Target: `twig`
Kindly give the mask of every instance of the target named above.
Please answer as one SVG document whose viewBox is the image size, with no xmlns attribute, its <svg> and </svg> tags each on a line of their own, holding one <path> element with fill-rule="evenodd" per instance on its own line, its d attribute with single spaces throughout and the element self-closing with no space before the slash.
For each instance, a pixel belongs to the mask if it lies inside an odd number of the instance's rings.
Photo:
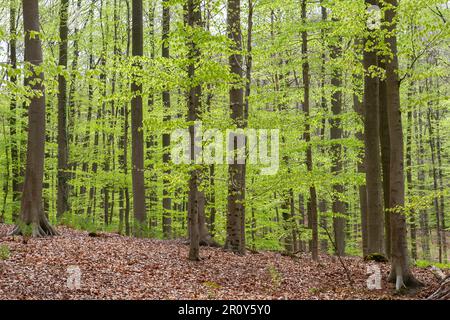
<svg viewBox="0 0 450 320">
<path fill-rule="evenodd" d="M 343 261 L 337 249 L 337 247 L 330 234 L 327 228 L 322 225 L 319 226 L 324 229 L 330 241 L 335 249 L 336 254 L 345 271 L 347 277 L 351 285 L 352 284 L 354 283 L 352 279 L 351 280 L 351 275 L 349 271 Z"/>
</svg>

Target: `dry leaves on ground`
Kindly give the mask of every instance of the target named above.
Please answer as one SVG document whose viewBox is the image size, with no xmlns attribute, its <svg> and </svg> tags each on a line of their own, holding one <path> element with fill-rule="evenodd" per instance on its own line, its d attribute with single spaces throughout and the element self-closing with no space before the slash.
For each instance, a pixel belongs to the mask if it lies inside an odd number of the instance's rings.
<svg viewBox="0 0 450 320">
<path fill-rule="evenodd" d="M 353 284 L 349 282 L 340 262 L 334 257 L 322 255 L 319 263 L 313 262 L 308 254 L 301 254 L 294 258 L 271 252 L 250 253 L 243 257 L 217 248 L 202 248 L 200 262 L 187 261 L 188 247 L 181 241 L 166 241 L 125 237 L 114 234 L 105 234 L 101 237 L 90 237 L 88 233 L 59 227 L 60 236 L 46 239 L 30 239 L 25 244 L 21 237 L 9 237 L 5 236 L 12 226 L 0 225 L 0 244 L 9 247 L 9 258 L 0 261 L 0 299 L 322 299 L 419 299 L 427 297 L 438 287 L 438 282 L 429 270 L 415 268 L 414 273 L 426 286 L 413 296 L 393 295 L 392 285 L 386 283 L 385 278 L 389 271 L 389 264 L 379 264 L 383 277 L 381 290 L 368 290 L 367 285 L 367 268 L 369 264 L 356 257 L 347 257 L 343 259 L 351 273 Z M 80 288 L 71 290 L 67 280 L 70 267 L 77 267 L 81 271 Z"/>
</svg>

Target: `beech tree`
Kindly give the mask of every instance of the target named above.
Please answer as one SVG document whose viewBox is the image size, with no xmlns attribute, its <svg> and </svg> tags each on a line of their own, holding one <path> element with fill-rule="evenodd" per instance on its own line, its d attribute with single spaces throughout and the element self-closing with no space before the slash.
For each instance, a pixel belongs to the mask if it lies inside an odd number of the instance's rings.
<svg viewBox="0 0 450 320">
<path fill-rule="evenodd" d="M 136 77 L 131 86 L 133 97 L 131 103 L 132 140 L 132 155 L 133 195 L 133 200 L 134 216 L 138 225 L 135 229 L 136 235 L 142 235 L 142 229 L 145 225 L 146 219 L 145 191 L 144 174 L 144 148 L 143 125 L 142 87 L 140 80 Z M 140 58 L 143 54 L 143 15 L 142 0 L 133 0 L 132 17 L 133 24 L 132 31 L 132 49 L 133 57 Z M 141 69 L 141 63 L 138 60 L 135 64 L 136 69 Z"/>
<path fill-rule="evenodd" d="M 239 149 L 237 136 L 235 136 L 231 142 L 233 147 L 233 163 L 228 166 L 229 181 L 228 182 L 228 188 L 227 229 L 227 235 L 225 247 L 237 253 L 244 254 L 246 250 L 245 243 L 245 196 L 246 168 L 245 163 L 239 163 L 238 156 Z M 241 83 L 241 79 L 243 75 L 242 65 L 243 61 L 242 55 L 240 52 L 242 49 L 241 16 L 240 0 L 228 0 L 227 5 L 227 18 L 228 36 L 232 44 L 231 49 L 233 52 L 229 58 L 229 63 L 231 72 L 235 77 L 234 82 L 229 91 L 231 114 L 231 118 L 238 129 L 243 129 L 245 126 L 244 103 L 244 92 Z"/>
<path fill-rule="evenodd" d="M 386 10 L 386 21 L 388 24 L 387 28 L 392 34 L 386 39 L 392 53 L 392 58 L 386 62 L 386 85 L 387 105 L 389 124 L 390 148 L 390 181 L 389 196 L 390 202 L 391 238 L 391 272 L 389 276 L 389 280 L 395 282 L 398 291 L 403 285 L 410 286 L 414 286 L 419 284 L 411 272 L 409 265 L 409 256 L 407 247 L 406 228 L 406 220 L 404 212 L 405 198 L 404 164 L 403 143 L 403 132 L 400 105 L 400 83 L 398 73 L 399 68 L 397 50 L 396 20 L 398 4 L 396 0 L 390 0 L 386 3 L 391 6 Z"/>
<path fill-rule="evenodd" d="M 272 250 L 294 257 L 302 252 L 310 252 L 315 261 L 328 254 L 372 257 L 372 253 L 385 254 L 392 264 L 391 280 L 409 286 L 415 266 L 448 260 L 448 151 L 449 147 L 448 76 L 448 6 L 440 1 L 306 1 L 170 0 L 40 1 L 42 20 L 35 21 L 35 1 L 24 1 L 26 22 L 18 0 L 0 1 L 0 91 L 0 221 L 7 224 L 18 223 L 13 233 L 55 234 L 49 223 L 96 232 L 108 232 L 159 239 L 188 239 L 192 247 L 187 258 L 198 261 L 200 246 L 222 246 L 236 253 Z M 196 164 L 177 163 L 172 155 L 180 145 L 170 136 L 176 132 L 191 133 L 198 128 L 197 137 L 186 142 L 192 147 L 183 156 Z M 216 147 L 214 162 L 204 161 L 206 153 Z M 373 16 L 381 15 L 381 24 L 365 19 Z"/>
<path fill-rule="evenodd" d="M 379 137 L 380 128 L 379 107 L 379 81 L 373 69 L 377 66 L 377 42 L 375 32 L 377 30 L 368 30 L 368 36 L 365 41 L 364 60 L 365 75 L 364 98 L 364 108 L 365 114 L 364 118 L 365 140 L 365 161 L 367 204 L 367 218 L 368 244 L 367 253 L 383 253 L 383 206 L 381 200 L 382 191 L 381 184 L 380 150 Z M 376 5 L 378 1 L 366 1 L 367 6 Z"/>
<path fill-rule="evenodd" d="M 21 234 L 26 235 L 30 234 L 35 237 L 52 236 L 57 234 L 56 230 L 50 225 L 44 212 L 42 194 L 43 184 L 44 168 L 45 124 L 45 91 L 43 83 L 44 79 L 44 74 L 41 66 L 43 59 L 40 36 L 39 15 L 39 7 L 38 0 L 23 0 L 23 16 L 25 36 L 25 54 L 24 59 L 30 69 L 30 74 L 25 80 L 32 90 L 28 111 L 29 122 L 28 127 L 27 157 L 25 175 L 25 179 L 22 194 L 20 215 L 15 228 L 12 232 L 13 235 Z"/>
</svg>

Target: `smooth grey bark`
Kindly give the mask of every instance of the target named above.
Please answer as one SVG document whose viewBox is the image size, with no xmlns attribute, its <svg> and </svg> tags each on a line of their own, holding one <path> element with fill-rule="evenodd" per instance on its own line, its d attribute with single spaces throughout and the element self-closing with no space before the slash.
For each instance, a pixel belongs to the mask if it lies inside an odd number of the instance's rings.
<svg viewBox="0 0 450 320">
<path fill-rule="evenodd" d="M 367 254 L 376 253 L 383 253 L 383 217 L 381 175 L 381 166 L 379 136 L 379 125 L 380 121 L 379 114 L 379 82 L 378 78 L 370 74 L 370 69 L 378 63 L 376 48 L 373 46 L 376 44 L 374 31 L 371 31 L 365 41 L 365 48 L 363 56 L 365 73 L 364 84 L 364 99 L 363 99 L 365 115 L 364 120 L 365 136 L 365 154 L 367 212 L 367 232 L 368 236 L 367 249 Z M 378 1 L 370 0 L 366 0 L 367 4 L 374 5 Z"/>
<path fill-rule="evenodd" d="M 43 85 L 44 76 L 43 72 L 37 73 L 37 68 L 43 63 L 43 58 L 41 42 L 39 34 L 40 30 L 39 23 L 39 7 L 38 0 L 23 0 L 23 16 L 25 36 L 25 62 L 29 63 L 31 72 L 26 81 L 36 93 L 31 99 L 28 111 L 29 122 L 28 127 L 27 157 L 25 174 L 25 178 L 21 202 L 21 209 L 17 224 L 12 233 L 16 235 L 30 235 L 36 237 L 52 236 L 57 235 L 56 230 L 51 226 L 44 213 L 42 193 L 43 188 L 45 146 L 45 129 L 46 125 L 45 98 L 45 89 Z"/>
<path fill-rule="evenodd" d="M 399 68 L 397 50 L 397 35 L 393 32 L 397 29 L 396 19 L 398 4 L 397 0 L 387 0 L 386 3 L 390 5 L 385 14 L 388 25 L 388 30 L 391 34 L 387 41 L 393 57 L 386 62 L 386 90 L 390 140 L 390 191 L 389 196 L 390 204 L 389 208 L 393 210 L 390 214 L 391 220 L 391 271 L 389 277 L 389 281 L 396 283 L 396 289 L 399 290 L 402 286 L 413 287 L 420 285 L 420 282 L 416 280 L 411 271 L 409 264 L 409 259 L 407 243 L 406 224 L 406 219 L 404 214 L 405 194 L 404 167 L 404 152 L 403 133 L 400 103 L 400 83 L 398 73 Z"/>
<path fill-rule="evenodd" d="M 236 253 L 245 254 L 246 249 L 245 244 L 245 190 L 246 192 L 245 178 L 246 168 L 245 164 L 239 164 L 235 156 L 233 163 L 228 165 L 228 172 L 229 176 L 228 181 L 227 214 L 227 235 L 225 243 L 225 248 L 231 250 Z M 227 5 L 227 28 L 228 36 L 231 41 L 231 48 L 234 53 L 230 55 L 229 60 L 230 72 L 240 80 L 243 75 L 243 69 L 242 44 L 240 0 L 228 0 Z M 244 97 L 244 91 L 240 81 L 236 83 L 232 83 L 229 91 L 231 115 L 232 122 L 239 128 L 245 128 Z M 238 150 L 237 141 L 237 136 L 233 140 L 233 152 L 236 154 Z"/>
<path fill-rule="evenodd" d="M 131 86 L 131 91 L 133 95 L 131 102 L 131 121 L 132 143 L 132 172 L 133 194 L 133 204 L 135 224 L 138 224 L 134 229 L 134 234 L 139 237 L 143 236 L 146 220 L 145 186 L 144 175 L 144 145 L 143 122 L 142 82 L 135 73 Z M 133 0 L 132 5 L 132 57 L 139 58 L 143 56 L 143 6 L 142 0 Z M 142 71 L 142 66 L 140 62 L 135 62 L 134 67 Z"/>
</svg>

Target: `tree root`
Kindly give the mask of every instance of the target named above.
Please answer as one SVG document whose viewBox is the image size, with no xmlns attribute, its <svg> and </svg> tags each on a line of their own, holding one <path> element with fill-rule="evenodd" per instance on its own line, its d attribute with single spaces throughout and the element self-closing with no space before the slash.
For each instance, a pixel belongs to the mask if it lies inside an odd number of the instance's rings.
<svg viewBox="0 0 450 320">
<path fill-rule="evenodd" d="M 206 238 L 208 239 L 201 239 L 199 243 L 200 246 L 203 246 L 217 248 L 222 246 L 216 242 L 216 241 L 211 238 Z"/>
<path fill-rule="evenodd" d="M 418 280 L 411 274 L 404 276 L 397 277 L 395 273 L 391 271 L 388 278 L 388 282 L 397 284 L 396 285 L 397 292 L 406 289 L 416 289 L 424 286 L 424 284 Z"/>
<path fill-rule="evenodd" d="M 16 225 L 9 235 L 12 236 L 30 236 L 34 238 L 39 238 L 55 236 L 59 235 L 55 228 L 50 225 L 45 219 L 39 223 L 33 223 L 26 225 L 19 225 L 21 224 Z"/>
</svg>

